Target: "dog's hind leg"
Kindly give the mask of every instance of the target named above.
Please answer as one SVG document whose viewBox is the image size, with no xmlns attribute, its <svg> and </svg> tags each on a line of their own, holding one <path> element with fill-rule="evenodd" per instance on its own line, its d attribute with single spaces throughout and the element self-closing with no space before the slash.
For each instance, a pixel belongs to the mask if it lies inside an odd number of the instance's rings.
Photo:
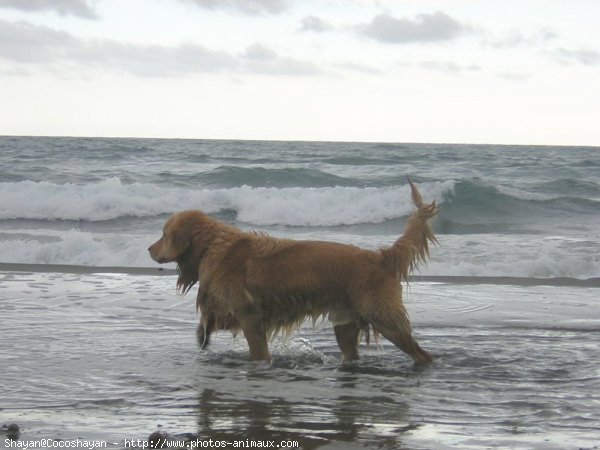
<svg viewBox="0 0 600 450">
<path fill-rule="evenodd" d="M 374 330 L 378 332 L 404 352 L 411 356 L 416 363 L 429 363 L 433 361 L 431 354 L 421 348 L 414 338 L 408 315 L 401 301 L 402 295 L 401 286 L 395 283 L 383 283 L 377 291 L 370 295 L 365 296 L 360 299 L 358 309 L 364 319 L 371 324 Z"/>
<path fill-rule="evenodd" d="M 358 345 L 360 330 L 359 326 L 354 322 L 350 322 L 345 324 L 334 325 L 334 330 L 337 342 L 342 352 L 343 357 L 342 362 L 346 362 L 359 359 L 358 350 Z"/>
<path fill-rule="evenodd" d="M 398 278 L 389 278 L 378 280 L 370 286 L 351 299 L 354 310 L 378 332 L 404 352 L 411 356 L 416 363 L 429 363 L 433 361 L 431 354 L 421 348 L 414 338 L 408 315 L 402 303 L 402 287 L 398 282 Z"/>
<path fill-rule="evenodd" d="M 402 318 L 395 314 L 397 321 L 388 317 L 384 318 L 380 317 L 370 317 L 369 320 L 374 329 L 403 351 L 412 357 L 415 363 L 421 364 L 433 362 L 433 358 L 430 353 L 421 348 L 412 335 L 411 327 L 405 312 L 403 311 Z"/>
</svg>

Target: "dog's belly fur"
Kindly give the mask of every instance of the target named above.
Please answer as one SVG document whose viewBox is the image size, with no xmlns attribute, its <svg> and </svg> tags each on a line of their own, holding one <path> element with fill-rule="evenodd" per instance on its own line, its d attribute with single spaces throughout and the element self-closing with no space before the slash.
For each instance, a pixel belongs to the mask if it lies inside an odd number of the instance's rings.
<svg viewBox="0 0 600 450">
<path fill-rule="evenodd" d="M 315 323 L 320 317 L 332 319 L 334 324 L 348 323 L 357 319 L 357 315 L 352 313 L 346 296 L 332 293 L 325 295 L 321 292 L 306 292 L 296 291 L 291 293 L 276 295 L 272 298 L 254 298 L 254 302 L 261 315 L 268 335 L 270 336 L 281 331 L 287 334 L 295 327 L 300 326 L 305 319 L 312 319 Z"/>
<path fill-rule="evenodd" d="M 299 325 L 307 318 L 311 318 L 316 321 L 320 317 L 327 317 L 334 325 L 347 323 L 357 320 L 357 314 L 352 311 L 347 294 L 343 291 L 325 293 L 316 290 L 304 291 L 298 289 L 276 293 L 252 292 L 245 288 L 243 295 L 246 301 L 235 301 L 229 302 L 228 308 L 223 308 L 223 301 L 200 288 L 198 295 L 198 306 L 202 323 L 206 326 L 211 323 L 210 328 L 214 330 L 229 330 L 235 333 L 240 330 L 239 316 L 253 312 L 258 313 L 261 317 L 268 335 L 273 335 L 280 331 L 288 331 L 292 328 Z"/>
<path fill-rule="evenodd" d="M 327 318 L 335 327 L 351 324 L 353 330 L 350 338 L 353 342 L 358 339 L 359 331 L 367 331 L 370 324 L 368 317 L 380 302 L 377 298 L 386 285 L 392 286 L 391 292 L 386 293 L 397 298 L 397 306 L 402 310 L 400 281 L 397 275 L 381 267 L 381 254 L 349 245 L 325 242 L 275 240 L 267 236 L 254 240 L 251 244 L 244 242 L 234 243 L 218 262 L 220 267 L 227 266 L 226 273 L 238 275 L 230 278 L 227 291 L 212 292 L 210 272 L 205 275 L 207 290 L 200 287 L 197 304 L 201 317 L 198 335 L 201 348 L 207 344 L 212 333 L 217 330 L 228 330 L 235 334 L 242 330 L 248 316 L 257 316 L 260 322 L 254 325 L 269 338 L 279 333 L 287 335 L 307 319 L 312 319 L 314 324 L 319 318 Z M 372 299 L 369 305 L 365 305 L 365 299 Z M 266 250 L 269 257 L 260 257 Z"/>
<path fill-rule="evenodd" d="M 323 296 L 315 292 L 304 293 L 296 291 L 292 293 L 277 295 L 272 298 L 254 296 L 246 291 L 246 295 L 252 304 L 246 308 L 255 311 L 259 314 L 267 337 L 271 338 L 279 333 L 286 336 L 301 325 L 307 319 L 312 319 L 313 325 L 321 318 L 329 320 L 335 328 L 340 325 L 352 324 L 367 332 L 367 339 L 369 339 L 367 322 L 360 315 L 353 311 L 343 299 L 346 296 L 333 295 Z M 205 295 L 198 305 L 200 316 L 200 323 L 197 331 L 200 347 L 204 348 L 209 342 L 211 333 L 220 330 L 230 331 L 235 336 L 242 330 L 239 317 L 246 313 L 242 311 L 229 310 L 225 311 L 215 298 Z"/>
</svg>

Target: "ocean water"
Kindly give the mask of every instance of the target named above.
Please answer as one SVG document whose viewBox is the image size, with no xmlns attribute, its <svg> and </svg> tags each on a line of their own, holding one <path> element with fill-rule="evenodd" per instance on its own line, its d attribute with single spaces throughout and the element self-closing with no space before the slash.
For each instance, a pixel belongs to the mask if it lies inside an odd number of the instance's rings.
<svg viewBox="0 0 600 450">
<path fill-rule="evenodd" d="M 278 236 L 327 239 L 373 248 L 388 245 L 402 232 L 403 223 L 412 208 L 406 176 L 417 182 L 426 199 L 435 199 L 442 208 L 434 227 L 442 243 L 423 275 L 600 278 L 600 149 L 587 147 L 518 147 L 502 146 L 167 140 L 0 137 L 0 262 L 97 266 L 154 267 L 145 250 L 160 234 L 165 219 L 176 210 L 197 208 L 242 228 L 262 230 Z"/>
<path fill-rule="evenodd" d="M 198 440 L 254 441 L 296 441 L 302 449 L 474 449 L 487 448 L 600 449 L 600 250 L 600 148 L 444 145 L 0 137 L 0 448 L 41 448 L 72 445 L 75 440 L 105 442 L 108 448 L 143 448 L 154 430 L 184 445 Z M 177 296 L 172 265 L 159 273 L 146 248 L 160 236 L 164 220 L 175 211 L 195 207 L 246 230 L 261 230 L 277 236 L 333 240 L 375 249 L 395 241 L 412 209 L 406 175 L 417 182 L 426 200 L 435 199 L 442 208 L 434 226 L 441 245 L 432 249 L 432 259 L 406 291 L 405 302 L 419 342 L 437 358 L 427 369 L 414 367 L 409 358 L 386 341 L 360 346 L 361 361 L 343 366 L 330 324 L 305 324 L 287 339 L 276 338 L 271 344 L 272 365 L 248 363 L 246 341 L 220 332 L 205 352 L 196 348 L 194 295 Z M 9 424 L 20 426 L 18 440 L 10 440 Z"/>
</svg>

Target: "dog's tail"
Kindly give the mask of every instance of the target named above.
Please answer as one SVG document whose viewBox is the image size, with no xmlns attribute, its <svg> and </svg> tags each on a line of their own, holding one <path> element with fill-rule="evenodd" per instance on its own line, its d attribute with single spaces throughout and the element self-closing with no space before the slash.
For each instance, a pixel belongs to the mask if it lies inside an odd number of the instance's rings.
<svg viewBox="0 0 600 450">
<path fill-rule="evenodd" d="M 398 275 L 401 280 L 408 281 L 408 277 L 412 272 L 420 263 L 424 263 L 429 256 L 429 242 L 437 245 L 438 242 L 428 221 L 437 214 L 438 208 L 435 201 L 429 204 L 425 204 L 419 191 L 412 181 L 408 179 L 411 188 L 412 200 L 417 208 L 411 215 L 406 223 L 404 233 L 391 247 L 382 250 L 383 264 Z"/>
</svg>

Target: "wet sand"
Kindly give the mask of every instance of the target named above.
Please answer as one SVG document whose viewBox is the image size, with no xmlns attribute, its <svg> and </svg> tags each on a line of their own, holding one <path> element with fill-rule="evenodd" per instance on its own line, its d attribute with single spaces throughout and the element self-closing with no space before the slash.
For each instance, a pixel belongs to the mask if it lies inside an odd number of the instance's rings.
<svg viewBox="0 0 600 450">
<path fill-rule="evenodd" d="M 582 279 L 565 277 L 545 278 L 496 276 L 422 276 L 416 275 L 411 277 L 411 282 L 434 282 L 456 284 L 483 284 L 529 286 L 537 286 L 541 285 L 548 286 L 600 287 L 600 278 L 590 278 Z M 158 267 L 154 268 L 146 267 L 98 266 L 99 267 L 59 264 L 38 264 L 4 263 L 0 262 L 0 272 L 7 271 L 42 273 L 47 272 L 82 274 L 107 273 L 118 273 L 130 275 L 164 275 L 171 276 L 176 274 L 176 269 Z"/>
<path fill-rule="evenodd" d="M 306 324 L 286 341 L 277 338 L 272 344 L 273 365 L 248 363 L 245 340 L 220 332 L 207 351 L 201 352 L 196 348 L 194 295 L 176 296 L 173 270 L 47 266 L 0 264 L 0 365 L 0 425 L 19 424 L 21 443 L 43 438 L 104 440 L 113 448 L 125 448 L 125 439 L 145 439 L 157 429 L 169 436 L 219 440 L 297 440 L 304 449 L 401 448 L 419 449 L 470 448 L 593 448 L 600 445 L 600 365 L 597 354 L 600 343 L 599 290 L 592 285 L 553 285 L 540 281 L 494 283 L 490 280 L 415 280 L 407 292 L 406 303 L 419 341 L 436 356 L 436 363 L 425 369 L 415 369 L 408 357 L 384 340 L 380 348 L 361 346 L 361 361 L 343 367 L 330 324 Z M 0 429 L 0 447 L 5 445 L 5 436 Z"/>
</svg>

